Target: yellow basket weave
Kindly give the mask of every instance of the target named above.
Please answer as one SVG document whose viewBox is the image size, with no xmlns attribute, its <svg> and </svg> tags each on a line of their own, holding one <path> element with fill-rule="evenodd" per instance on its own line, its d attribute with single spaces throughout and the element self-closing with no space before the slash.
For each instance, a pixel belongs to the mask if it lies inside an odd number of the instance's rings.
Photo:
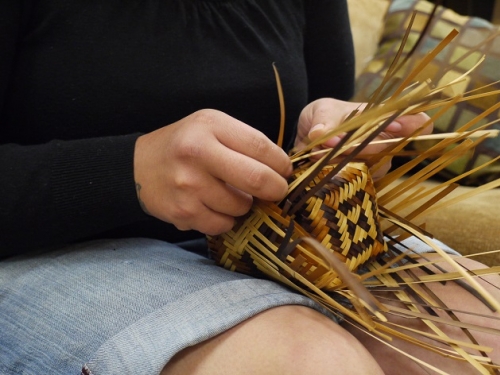
<svg viewBox="0 0 500 375">
<path fill-rule="evenodd" d="M 292 216 L 287 215 L 280 205 L 269 202 L 256 202 L 249 214 L 239 219 L 232 230 L 221 235 L 209 238 L 209 244 L 213 257 L 219 264 L 228 269 L 257 276 L 268 275 L 270 263 L 264 260 L 274 258 L 273 264 L 285 263 L 290 269 L 304 277 L 320 289 L 330 290 L 342 283 L 338 275 L 312 247 L 305 243 L 299 243 L 299 239 L 307 236 L 314 238 L 341 260 L 353 271 L 372 257 L 387 249 L 380 226 L 374 184 L 365 163 L 350 162 L 327 182 L 323 181 L 334 166 L 328 165 L 321 170 L 292 204 L 292 207 L 317 184 L 322 184 L 321 188 L 299 207 L 294 207 Z M 292 180 L 298 179 L 307 168 L 303 167 L 296 170 Z M 274 266 L 278 272 L 283 272 Z"/>
</svg>

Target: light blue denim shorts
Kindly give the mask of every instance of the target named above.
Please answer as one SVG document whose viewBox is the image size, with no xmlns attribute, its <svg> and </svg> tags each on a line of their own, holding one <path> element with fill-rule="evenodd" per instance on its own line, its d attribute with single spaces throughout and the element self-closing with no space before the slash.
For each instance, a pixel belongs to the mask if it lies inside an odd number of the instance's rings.
<svg viewBox="0 0 500 375">
<path fill-rule="evenodd" d="M 225 270 L 206 258 L 164 242 L 146 239 L 96 241 L 41 254 L 12 258 L 0 262 L 0 375 L 24 374 L 79 375 L 83 369 L 95 375 L 125 374 L 144 375 L 158 375 L 169 359 L 182 349 L 208 339 L 269 308 L 291 304 L 305 305 L 323 312 L 320 307 L 309 299 L 271 281 L 261 280 Z"/>
<path fill-rule="evenodd" d="M 205 257 L 164 242 L 146 239 L 96 241 L 45 253 L 7 259 L 0 263 L 0 375 L 24 374 L 76 375 L 80 374 L 107 375 L 112 374 L 157 375 L 174 355 L 184 348 L 206 340 L 267 309 L 278 306 L 295 304 L 308 306 L 328 315 L 322 308 L 311 300 L 271 281 L 257 279 L 225 270 Z"/>
</svg>

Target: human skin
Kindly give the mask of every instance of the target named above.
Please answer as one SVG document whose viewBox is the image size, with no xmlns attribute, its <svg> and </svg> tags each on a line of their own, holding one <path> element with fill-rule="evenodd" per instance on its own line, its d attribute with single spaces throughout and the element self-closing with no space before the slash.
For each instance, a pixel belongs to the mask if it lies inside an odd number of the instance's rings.
<svg viewBox="0 0 500 375">
<path fill-rule="evenodd" d="M 335 375 L 339 374 L 360 375 L 379 375 L 383 374 L 378 364 L 366 349 L 355 338 L 339 325 L 329 318 L 314 310 L 307 307 L 290 305 L 271 308 L 243 322 L 215 337 L 179 352 L 164 368 L 160 375 L 254 375 L 297 375 L 316 374 Z"/>
<path fill-rule="evenodd" d="M 138 190 L 138 197 L 145 211 L 156 218 L 173 224 L 180 230 L 194 229 L 209 235 L 220 234 L 232 228 L 235 217 L 245 214 L 250 208 L 254 197 L 271 201 L 281 199 L 287 192 L 287 178 L 292 172 L 291 162 L 285 152 L 262 133 L 247 125 L 221 112 L 205 108 L 177 122 L 142 136 L 136 141 L 134 164 L 134 175 Z"/>
<path fill-rule="evenodd" d="M 297 134 L 295 142 L 295 148 L 299 150 L 305 147 L 309 141 L 313 141 L 321 137 L 329 131 L 339 126 L 352 111 L 361 110 L 365 107 L 365 103 L 350 102 L 346 102 L 330 98 L 322 98 L 311 103 L 303 109 L 299 118 Z M 374 140 L 378 141 L 404 137 L 412 135 L 417 129 L 421 135 L 432 133 L 433 125 L 429 120 L 429 116 L 424 113 L 418 113 L 413 115 L 406 115 L 398 117 L 385 128 Z M 372 144 L 361 151 L 356 158 L 363 159 L 383 151 L 388 146 L 384 144 Z M 372 177 L 376 180 L 385 175 L 391 167 L 391 163 L 389 159 L 385 164 L 372 172 Z M 322 146 L 324 148 L 330 148 L 336 146 L 339 142 L 342 135 L 329 138 Z"/>
<path fill-rule="evenodd" d="M 134 173 L 139 201 L 145 212 L 159 219 L 173 224 L 180 230 L 196 230 L 208 235 L 217 235 L 230 230 L 234 224 L 234 218 L 243 215 L 250 210 L 254 197 L 269 201 L 277 201 L 284 197 L 287 191 L 287 179 L 292 171 L 292 165 L 286 153 L 263 134 L 250 126 L 219 111 L 205 108 L 174 123 L 139 137 L 136 143 L 134 159 Z M 314 101 L 304 108 L 299 118 L 296 147 L 304 147 L 306 139 L 313 140 L 339 124 L 351 111 L 360 107 L 360 103 L 353 103 L 327 98 Z M 408 136 L 423 125 L 429 117 L 424 114 L 401 116 L 390 124 L 385 131 L 378 136 L 376 140 Z M 358 156 L 369 155 L 383 150 L 386 145 L 370 145 Z M 388 170 L 390 162 L 376 172 L 375 179 Z M 340 140 L 336 138 L 326 142 L 324 147 L 331 147 Z M 433 126 L 428 126 L 422 133 L 429 133 Z"/>
<path fill-rule="evenodd" d="M 452 281 L 442 284 L 438 282 L 426 284 L 430 289 L 449 309 L 453 310 L 460 321 L 482 327 L 488 327 L 500 331 L 500 312 L 495 312 L 491 310 L 481 301 L 458 284 Z M 405 368 L 405 374 L 414 375 L 424 375 L 435 372 L 412 360 L 406 355 L 396 351 L 351 325 L 345 323 L 344 327 L 363 344 L 377 361 L 387 375 L 397 375 L 401 374 L 400 368 Z M 471 375 L 478 374 L 478 370 L 468 363 L 462 360 L 451 359 L 423 348 L 413 345 L 406 341 L 396 338 L 390 343 L 401 350 L 449 374 Z M 470 332 L 479 344 L 493 349 L 491 353 L 487 353 L 495 364 L 500 362 L 500 341 L 497 334 L 482 331 L 470 330 Z M 477 282 L 496 300 L 500 302 L 500 275 L 493 274 L 476 278 Z M 431 333 L 435 333 L 419 319 L 407 319 L 393 315 L 388 315 L 389 321 L 410 328 Z M 467 342 L 471 341 L 459 328 L 437 323 L 437 327 L 450 337 Z M 488 268 L 484 264 L 465 257 L 454 257 L 457 263 L 469 270 Z M 425 254 L 427 261 L 442 260 L 438 254 Z M 453 268 L 450 264 L 441 261 L 438 266 L 452 272 Z M 440 346 L 438 342 L 428 339 L 423 340 L 431 345 Z M 416 269 L 414 271 L 416 275 L 422 275 L 423 271 Z M 466 349 L 470 353 L 480 356 L 479 352 Z M 445 316 L 445 312 L 439 311 L 440 316 Z M 438 272 L 435 267 L 429 266 L 433 271 Z"/>
<path fill-rule="evenodd" d="M 140 137 L 136 144 L 135 165 L 135 178 L 141 188 L 138 192 L 141 203 L 150 215 L 174 224 L 179 229 L 196 229 L 206 234 L 215 235 L 229 230 L 234 222 L 234 217 L 245 214 L 251 207 L 253 197 L 273 201 L 283 198 L 287 190 L 286 178 L 293 172 L 289 158 L 283 151 L 264 136 L 247 125 L 220 112 L 212 110 L 202 110 L 175 123 Z M 162 375 L 190 374 L 194 375 L 215 374 L 348 374 L 384 374 L 375 359 L 352 334 L 332 320 L 312 309 L 300 306 L 280 306 L 263 312 L 229 329 L 222 334 L 180 351 L 164 367 Z M 325 98 L 311 103 L 303 110 L 299 120 L 296 146 L 303 147 L 306 139 L 315 139 L 340 123 L 358 104 Z M 411 134 L 425 123 L 429 117 L 423 115 L 404 116 L 392 123 L 377 139 L 401 137 Z M 368 155 L 382 150 L 385 146 L 369 146 L 362 155 Z M 333 146 L 339 139 L 332 139 L 324 147 Z M 431 126 L 424 131 L 431 132 Z"/>
</svg>

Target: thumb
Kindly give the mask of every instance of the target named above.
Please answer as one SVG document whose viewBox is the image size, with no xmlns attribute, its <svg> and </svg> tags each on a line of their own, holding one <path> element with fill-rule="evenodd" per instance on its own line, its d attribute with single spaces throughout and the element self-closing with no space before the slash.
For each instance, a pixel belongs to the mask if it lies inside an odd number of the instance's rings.
<svg viewBox="0 0 500 375">
<path fill-rule="evenodd" d="M 308 137 L 311 141 L 314 141 L 322 137 L 329 131 L 333 128 L 328 126 L 322 123 L 321 123 L 314 125 L 310 130 Z M 336 146 L 339 142 L 341 138 L 341 135 L 338 135 L 331 137 L 323 142 L 321 146 L 328 148 L 332 148 Z"/>
<path fill-rule="evenodd" d="M 326 125 L 323 123 L 320 123 L 313 125 L 309 131 L 308 136 L 308 138 L 312 141 L 313 141 L 319 138 L 325 134 L 326 130 Z"/>
<path fill-rule="evenodd" d="M 311 126 L 308 136 L 310 140 L 315 140 L 323 136 L 328 132 L 330 132 L 341 125 L 344 121 L 352 112 L 356 110 L 358 111 L 364 107 L 364 103 L 348 102 L 333 99 L 326 99 L 317 102 L 311 117 Z M 324 143 L 324 147 L 332 147 L 336 145 L 342 135 L 338 134 Z"/>
</svg>

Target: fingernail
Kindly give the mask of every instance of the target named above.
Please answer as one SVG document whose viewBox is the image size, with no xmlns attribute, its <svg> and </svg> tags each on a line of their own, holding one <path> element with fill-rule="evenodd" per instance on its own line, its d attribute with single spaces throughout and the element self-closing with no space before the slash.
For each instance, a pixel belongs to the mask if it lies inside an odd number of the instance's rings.
<svg viewBox="0 0 500 375">
<path fill-rule="evenodd" d="M 339 142 L 341 138 L 338 136 L 334 136 L 326 141 L 323 145 L 324 147 L 331 148 L 335 147 Z"/>
<path fill-rule="evenodd" d="M 398 121 L 393 121 L 386 127 L 385 131 L 394 132 L 392 133 L 397 133 L 401 131 L 402 129 L 402 127 L 401 123 L 397 122 Z"/>
<path fill-rule="evenodd" d="M 309 139 L 313 140 L 322 134 L 325 127 L 325 125 L 321 123 L 313 126 L 310 130 L 308 135 Z M 313 134 L 316 133 L 318 134 Z"/>
<path fill-rule="evenodd" d="M 325 125 L 321 123 L 315 125 L 311 128 L 310 132 L 311 131 L 321 130 L 324 129 Z"/>
</svg>

